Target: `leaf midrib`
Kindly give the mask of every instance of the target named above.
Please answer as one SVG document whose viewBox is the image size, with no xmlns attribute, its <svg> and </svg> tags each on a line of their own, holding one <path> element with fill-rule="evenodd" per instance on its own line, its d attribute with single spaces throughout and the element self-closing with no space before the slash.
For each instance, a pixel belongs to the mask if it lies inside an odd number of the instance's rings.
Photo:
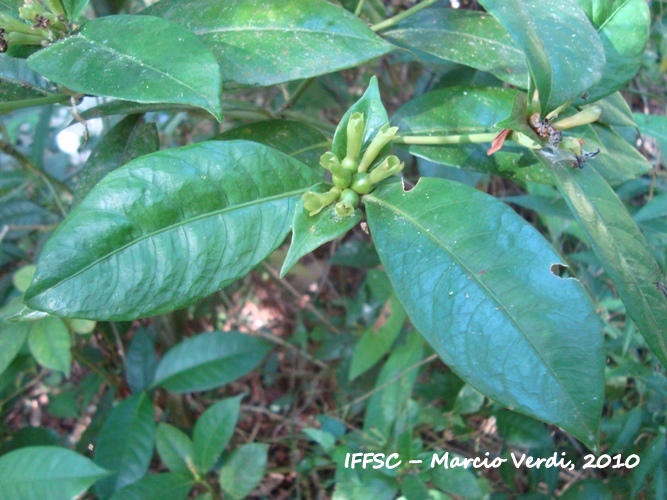
<svg viewBox="0 0 667 500">
<path fill-rule="evenodd" d="M 500 42 L 494 39 L 489 38 L 485 38 L 481 36 L 468 33 L 463 33 L 445 29 L 423 28 L 404 28 L 385 33 L 387 35 L 391 38 L 391 35 L 398 33 L 415 32 L 427 32 L 444 33 L 457 36 L 463 38 L 470 38 L 479 42 L 485 42 L 492 45 L 496 45 L 504 49 L 507 49 L 517 54 L 521 59 L 523 63 L 524 59 L 524 52 L 514 46 Z"/>
<path fill-rule="evenodd" d="M 556 381 L 562 392 L 570 402 L 572 408 L 577 410 L 577 421 L 585 424 L 585 420 L 582 419 L 575 403 L 568 391 L 566 391 L 560 379 L 556 375 L 549 363 L 548 364 L 544 358 L 532 341 L 523 331 L 516 319 L 498 298 L 485 284 L 480 281 L 478 276 L 464 263 L 459 259 L 425 227 L 412 217 L 405 212 L 381 199 L 375 197 L 371 194 L 364 197 L 364 201 L 371 201 L 387 208 L 410 222 L 417 228 L 423 230 L 422 235 L 426 235 L 438 246 L 442 247 L 453 260 L 464 269 L 487 294 L 504 312 L 531 347 L 543 364 L 548 370 L 555 381 Z"/>
<path fill-rule="evenodd" d="M 123 53 L 111 47 L 102 44 L 94 39 L 86 37 L 82 32 L 78 36 L 70 38 L 73 42 L 76 38 L 89 43 L 96 49 L 112 53 L 123 59 L 125 59 L 137 65 L 148 68 L 159 74 L 164 76 L 190 90 L 195 94 L 201 97 L 208 105 L 212 106 L 212 109 L 217 109 L 215 103 L 210 101 L 205 94 L 200 91 L 193 88 L 192 86 L 168 73 L 128 54 Z M 217 107 L 221 107 L 220 103 Z"/>
<path fill-rule="evenodd" d="M 577 188 L 577 193 L 582 198 L 588 202 L 589 206 L 593 208 L 593 210 L 600 220 L 604 223 L 604 227 L 608 228 L 610 225 L 605 217 L 603 217 L 596 204 L 591 201 L 591 197 L 575 182 L 571 179 L 571 184 Z M 657 320 L 653 314 L 653 310 L 646 302 L 644 292 L 640 294 L 644 312 L 646 310 L 654 326 L 658 324 Z M 627 262 L 623 250 L 617 243 L 616 239 L 614 238 L 609 241 L 614 250 L 612 253 L 619 255 L 623 260 Z M 633 272 L 623 272 L 622 275 L 630 278 L 630 282 L 639 290 L 643 290 L 643 288 Z M 664 342 L 662 335 L 656 335 L 662 348 L 663 355 L 667 357 L 667 347 Z M 565 168 L 561 166 L 554 166 L 554 168 Z M 569 173 L 566 169 L 565 171 L 570 179 Z"/>
<path fill-rule="evenodd" d="M 373 37 L 363 37 L 348 33 L 343 33 L 319 30 L 307 29 L 298 27 L 294 28 L 278 27 L 224 27 L 222 28 L 202 28 L 198 30 L 194 29 L 190 31 L 199 36 L 211 34 L 219 34 L 239 32 L 268 32 L 293 33 L 303 33 L 319 35 L 323 35 L 328 37 L 343 38 L 350 38 L 350 39 L 376 43 L 379 45 L 390 45 L 378 36 L 376 41 Z"/>
<path fill-rule="evenodd" d="M 302 188 L 302 189 L 286 192 L 276 195 L 264 198 L 260 198 L 247 202 L 236 205 L 225 207 L 221 209 L 199 215 L 164 227 L 146 234 L 125 244 L 111 252 L 109 252 L 90 263 L 74 273 L 58 281 L 28 298 L 32 299 L 51 289 L 55 288 L 85 272 L 113 255 L 123 252 L 124 250 L 162 233 L 184 226 L 199 220 L 220 215 L 229 212 L 237 210 L 242 210 L 246 208 L 298 195 L 305 192 L 310 188 Z"/>
</svg>

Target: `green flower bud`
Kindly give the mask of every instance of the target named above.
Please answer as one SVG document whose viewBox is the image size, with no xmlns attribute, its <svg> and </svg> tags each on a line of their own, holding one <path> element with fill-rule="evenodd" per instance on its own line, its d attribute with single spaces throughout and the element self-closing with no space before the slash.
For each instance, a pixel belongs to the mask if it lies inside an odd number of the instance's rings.
<svg viewBox="0 0 667 500">
<path fill-rule="evenodd" d="M 358 207 L 360 202 L 360 198 L 358 194 L 353 190 L 348 188 L 343 190 L 340 197 L 340 201 L 348 201 L 354 208 Z"/>
<path fill-rule="evenodd" d="M 354 191 L 350 189 L 345 189 L 341 194 L 339 202 L 335 206 L 335 210 L 338 216 L 343 218 L 349 217 L 353 215 L 356 208 L 358 207 L 360 199 L 358 194 Z"/>
<path fill-rule="evenodd" d="M 399 158 L 393 155 L 387 157 L 384 161 L 370 172 L 369 177 L 371 183 L 376 184 L 402 171 L 404 163 L 400 162 Z"/>
<path fill-rule="evenodd" d="M 27 34 L 15 32 L 5 34 L 5 39 L 8 44 L 13 45 L 42 45 L 42 43 L 45 39 L 39 36 L 32 34 Z"/>
<path fill-rule="evenodd" d="M 358 169 L 359 172 L 366 172 L 378 155 L 383 147 L 392 140 L 398 130 L 398 127 L 391 127 L 387 124 L 378 132 L 365 152 L 359 164 Z"/>
<path fill-rule="evenodd" d="M 364 116 L 363 113 L 355 112 L 350 117 L 347 124 L 347 153 L 346 157 L 352 160 L 356 160 L 358 159 L 362 144 L 365 126 Z"/>
<path fill-rule="evenodd" d="M 19 7 L 19 17 L 24 20 L 29 22 L 34 23 L 37 17 L 47 13 L 43 6 L 39 3 L 29 3 Z"/>
<path fill-rule="evenodd" d="M 374 185 L 370 180 L 370 175 L 366 173 L 357 173 L 352 176 L 352 180 L 351 189 L 360 194 L 366 194 L 370 193 L 373 189 Z"/>
<path fill-rule="evenodd" d="M 63 20 L 65 19 L 65 11 L 62 4 L 60 0 L 43 0 L 48 9 L 56 16 L 62 16 Z"/>
<path fill-rule="evenodd" d="M 560 143 L 559 147 L 564 150 L 568 151 L 577 156 L 582 156 L 582 148 L 583 142 L 581 139 L 573 137 L 564 137 L 563 141 Z"/>
<path fill-rule="evenodd" d="M 332 187 L 328 192 L 322 193 L 308 192 L 303 194 L 302 198 L 304 199 L 304 208 L 309 211 L 309 215 L 312 216 L 320 212 L 322 209 L 338 200 L 342 190 L 336 187 Z"/>
<path fill-rule="evenodd" d="M 0 27 L 6 30 L 5 34 L 9 34 L 11 32 L 15 32 L 34 35 L 34 31 L 31 26 L 19 20 L 4 13 L 0 13 Z"/>
<path fill-rule="evenodd" d="M 346 157 L 343 161 L 342 164 L 343 168 L 347 170 L 352 173 L 357 172 L 358 164 L 359 164 L 358 160 L 354 160 L 350 158 Z"/>
<path fill-rule="evenodd" d="M 335 175 L 337 174 L 332 175 L 332 181 L 335 186 L 341 189 L 349 188 L 351 181 L 352 177 L 352 173 L 350 171 L 343 169 L 342 175 Z"/>
<path fill-rule="evenodd" d="M 601 117 L 602 111 L 599 106 L 591 106 L 586 108 L 572 116 L 563 119 L 553 124 L 553 128 L 557 130 L 564 130 L 592 123 L 596 121 Z"/>
</svg>

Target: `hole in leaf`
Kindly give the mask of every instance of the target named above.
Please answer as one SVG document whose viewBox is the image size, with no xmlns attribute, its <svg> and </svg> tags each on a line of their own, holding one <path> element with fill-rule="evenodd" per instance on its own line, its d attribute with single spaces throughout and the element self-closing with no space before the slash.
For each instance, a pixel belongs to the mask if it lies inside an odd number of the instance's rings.
<svg viewBox="0 0 667 500">
<path fill-rule="evenodd" d="M 569 272 L 569 267 L 564 264 L 556 263 L 551 265 L 550 270 L 552 274 L 560 278 L 568 278 L 572 277 Z"/>
</svg>

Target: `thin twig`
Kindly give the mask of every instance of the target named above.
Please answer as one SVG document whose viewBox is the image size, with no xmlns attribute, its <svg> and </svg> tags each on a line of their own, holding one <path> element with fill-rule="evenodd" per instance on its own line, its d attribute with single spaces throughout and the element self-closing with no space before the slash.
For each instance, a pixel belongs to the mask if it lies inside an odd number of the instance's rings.
<svg viewBox="0 0 667 500">
<path fill-rule="evenodd" d="M 377 392 L 387 387 L 397 381 L 410 372 L 439 358 L 437 354 L 434 354 L 407 368 L 391 379 L 361 396 L 341 408 L 341 412 L 345 413 L 353 406 L 367 399 Z"/>
<path fill-rule="evenodd" d="M 299 301 L 303 296 L 286 280 L 282 279 L 277 271 L 273 267 L 264 262 L 263 266 L 275 280 L 281 284 L 293 297 Z M 331 332 L 341 336 L 342 331 L 329 322 L 327 318 L 309 302 L 305 302 L 304 307 L 314 314 Z"/>
<path fill-rule="evenodd" d="M 430 6 L 437 2 L 439 0 L 424 0 L 424 1 L 382 22 L 375 25 L 371 26 L 371 30 L 377 32 L 393 26 L 397 24 L 401 21 Z"/>
<path fill-rule="evenodd" d="M 287 342 L 281 338 L 269 332 L 258 330 L 252 333 L 252 335 L 258 336 L 292 351 L 301 357 L 323 369 L 327 369 L 328 365 L 320 360 L 313 358 L 310 354 L 294 345 Z"/>
</svg>

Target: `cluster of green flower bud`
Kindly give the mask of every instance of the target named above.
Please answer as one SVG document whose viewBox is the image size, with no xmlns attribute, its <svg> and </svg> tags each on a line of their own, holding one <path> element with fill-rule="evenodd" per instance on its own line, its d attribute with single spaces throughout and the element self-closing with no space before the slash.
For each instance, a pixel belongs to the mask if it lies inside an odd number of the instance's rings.
<svg viewBox="0 0 667 500">
<path fill-rule="evenodd" d="M 358 112 L 351 115 L 347 125 L 347 137 L 346 156 L 341 160 L 332 152 L 325 153 L 320 160 L 320 164 L 327 170 L 331 172 L 334 186 L 327 193 L 319 193 L 309 192 L 304 194 L 304 207 L 312 216 L 318 213 L 324 208 L 335 203 L 336 214 L 341 217 L 351 217 L 360 202 L 360 196 L 370 193 L 378 183 L 400 172 L 404 166 L 396 156 L 390 155 L 368 173 L 380 152 L 394 137 L 399 128 L 386 125 L 380 129 L 360 159 L 360 155 L 365 127 L 364 115 Z"/>
<path fill-rule="evenodd" d="M 9 45 L 35 45 L 42 46 L 61 38 L 68 34 L 75 26 L 68 24 L 65 11 L 60 0 L 24 0 L 24 5 L 20 7 L 18 12 L 20 20 L 4 12 L 0 14 L 0 52 L 7 52 Z"/>
</svg>

